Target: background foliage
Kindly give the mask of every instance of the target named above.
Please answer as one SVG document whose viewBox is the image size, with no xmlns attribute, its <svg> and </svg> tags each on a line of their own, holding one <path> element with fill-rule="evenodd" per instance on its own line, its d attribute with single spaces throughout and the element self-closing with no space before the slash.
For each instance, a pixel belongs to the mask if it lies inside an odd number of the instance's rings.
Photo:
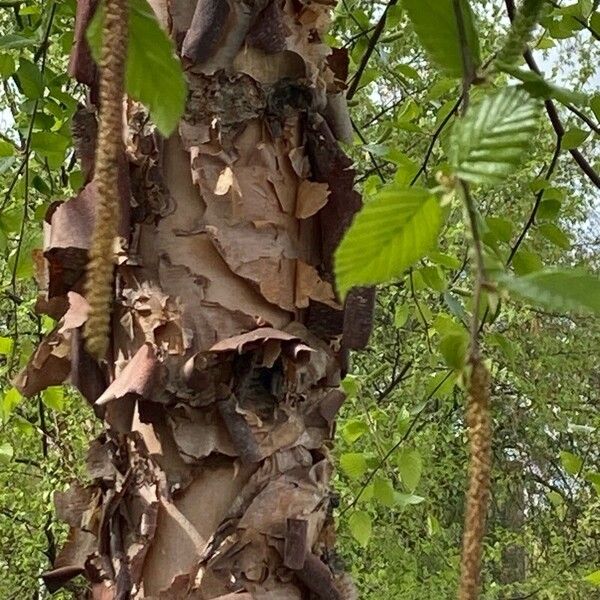
<svg viewBox="0 0 600 600">
<path fill-rule="evenodd" d="M 427 242 L 419 256 L 400 255 L 395 281 L 382 287 L 377 301 L 377 322 L 370 349 L 354 356 L 352 372 L 344 382 L 349 398 L 338 427 L 340 551 L 366 600 L 452 598 L 456 590 L 465 480 L 464 384 L 462 374 L 473 283 L 469 238 L 460 206 L 443 191 L 458 151 L 456 135 L 450 134 L 459 106 L 461 70 L 453 21 L 443 20 L 444 0 L 375 1 L 342 0 L 336 10 L 330 42 L 349 49 L 353 77 L 348 91 L 356 141 L 349 149 L 359 170 L 359 184 L 369 206 L 410 184 L 436 190 L 442 203 L 417 202 L 411 215 L 439 211 L 440 246 Z M 0 598 L 45 598 L 37 577 L 47 566 L 64 531 L 53 520 L 51 495 L 79 474 L 84 448 L 98 426 L 86 406 L 70 390 L 52 389 L 32 401 L 23 401 L 9 382 L 53 323 L 35 316 L 34 264 L 40 248 L 43 217 L 52 200 L 69 196 L 82 182 L 72 150 L 70 120 L 83 93 L 66 75 L 67 56 L 73 40 L 74 0 L 55 2 L 28 0 L 0 2 L 0 190 L 0 539 Z M 593 310 L 599 300 L 587 279 L 583 289 L 574 281 L 544 288 L 552 308 L 531 306 L 506 293 L 488 295 L 484 307 L 483 348 L 493 376 L 494 487 L 485 560 L 485 598 L 584 599 L 598 596 L 600 560 L 600 458 L 599 454 L 600 326 L 594 312 L 564 314 L 574 303 L 556 306 L 569 293 Z M 566 132 L 559 137 L 541 107 L 528 135 L 527 152 L 507 171 L 499 173 L 500 186 L 474 189 L 487 258 L 517 276 L 534 277 L 522 296 L 539 298 L 539 271 L 547 266 L 578 267 L 589 273 L 599 270 L 600 221 L 598 191 L 571 153 L 579 151 L 594 172 L 600 171 L 597 140 L 600 127 L 600 14 L 597 0 L 546 2 L 530 46 L 547 79 L 536 78 L 524 63 L 494 70 L 471 90 L 471 105 L 498 88 L 523 81 L 528 92 L 553 98 Z M 504 1 L 472 0 L 474 29 L 468 42 L 478 63 L 490 66 L 510 26 Z"/>
</svg>

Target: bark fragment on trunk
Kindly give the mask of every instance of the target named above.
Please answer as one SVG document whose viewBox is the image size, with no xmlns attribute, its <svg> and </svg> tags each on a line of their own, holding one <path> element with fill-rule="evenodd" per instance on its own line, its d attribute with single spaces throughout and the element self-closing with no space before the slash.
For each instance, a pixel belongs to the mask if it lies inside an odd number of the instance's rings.
<svg viewBox="0 0 600 600">
<path fill-rule="evenodd" d="M 346 577 L 329 565 L 334 541 L 329 482 L 332 470 L 329 452 L 335 416 L 344 399 L 339 387 L 348 349 L 367 343 L 373 300 L 371 290 L 358 290 L 343 309 L 334 292 L 331 255 L 361 202 L 353 187 L 354 171 L 335 139 L 348 130 L 343 93 L 348 61 L 322 43 L 334 2 L 290 0 L 150 0 L 151 5 L 181 52 L 191 93 L 177 134 L 161 140 L 141 106 L 128 102 L 126 133 L 127 164 L 121 166 L 122 212 L 110 351 L 101 367 L 88 357 L 80 339 L 87 308 L 80 291 L 89 242 L 93 183 L 48 214 L 45 262 L 38 278 L 47 292 L 39 307 L 53 306 L 61 321 L 17 380 L 22 392 L 31 394 L 68 377 L 107 422 L 107 432 L 91 445 L 87 464 L 92 484 L 56 496 L 57 506 L 72 527 L 68 542 L 45 579 L 52 590 L 81 572 L 93 583 L 93 598 L 264 600 L 354 597 Z M 72 61 L 72 73 L 94 88 L 94 74 L 87 62 L 87 47 L 79 34 Z M 89 0 L 79 2 L 77 32 L 84 30 L 91 13 Z M 89 148 L 78 148 L 80 156 L 89 156 Z"/>
</svg>

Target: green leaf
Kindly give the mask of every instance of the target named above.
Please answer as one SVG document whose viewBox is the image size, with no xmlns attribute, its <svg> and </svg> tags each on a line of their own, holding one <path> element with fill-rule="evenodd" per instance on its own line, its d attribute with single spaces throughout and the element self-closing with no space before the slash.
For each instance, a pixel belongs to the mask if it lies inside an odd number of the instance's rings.
<svg viewBox="0 0 600 600">
<path fill-rule="evenodd" d="M 44 87 L 43 75 L 37 65 L 23 58 L 21 58 L 17 72 L 16 72 L 22 92 L 30 99 L 39 99 L 43 95 Z"/>
<path fill-rule="evenodd" d="M 418 188 L 391 187 L 382 191 L 359 212 L 336 252 L 335 261 L 337 284 L 341 295 L 345 296 L 348 290 L 355 285 L 389 282 L 401 276 L 411 265 L 422 257 L 435 246 L 441 225 L 442 213 L 438 200 L 427 190 Z"/>
<path fill-rule="evenodd" d="M 596 94 L 591 100 L 590 102 L 590 106 L 597 120 L 600 121 L 600 94 Z"/>
<path fill-rule="evenodd" d="M 38 44 L 38 40 L 32 37 L 27 37 L 17 34 L 8 34 L 0 37 L 0 49 L 19 49 Z"/>
<path fill-rule="evenodd" d="M 550 220 L 555 219 L 560 211 L 562 204 L 560 200 L 552 199 L 542 200 L 540 204 L 536 215 L 537 219 L 543 220 L 545 219 Z"/>
<path fill-rule="evenodd" d="M 565 270 L 545 269 L 522 277 L 516 278 L 506 275 L 496 276 L 499 284 L 511 292 L 535 305 L 543 306 L 552 310 L 563 311 L 590 311 L 600 315 L 600 278 L 580 270 Z"/>
<path fill-rule="evenodd" d="M 515 170 L 537 128 L 538 103 L 522 90 L 514 87 L 505 89 L 487 96 L 478 104 L 472 107 L 464 118 L 454 124 L 450 148 L 450 160 L 457 176 L 467 181 L 482 184 L 500 183 Z"/>
<path fill-rule="evenodd" d="M 460 268 L 462 263 L 458 258 L 438 251 L 433 251 L 428 253 L 428 258 L 433 262 L 437 264 L 445 267 L 452 270 Z"/>
<path fill-rule="evenodd" d="M 461 44 L 452 0 L 404 0 L 403 4 L 413 25 L 415 31 L 421 43 L 432 59 L 436 63 L 449 75 L 456 77 L 461 77 L 463 73 Z M 467 0 L 460 0 L 466 32 L 467 43 L 476 68 L 481 64 L 478 36 L 475 27 L 473 13 Z"/>
<path fill-rule="evenodd" d="M 176 57 L 173 42 L 161 27 L 146 0 L 131 0 L 129 4 L 129 40 L 126 73 L 126 90 L 130 97 L 141 102 L 147 107 L 154 122 L 164 136 L 171 135 L 184 111 L 187 94 L 187 86 L 180 61 Z M 96 13 L 89 26 L 87 34 L 94 57 L 98 60 L 102 37 L 103 7 Z"/>
<path fill-rule="evenodd" d="M 408 491 L 413 492 L 417 487 L 420 481 L 422 472 L 422 459 L 418 450 L 411 450 L 407 449 L 400 452 L 397 459 L 397 464 L 400 476 L 404 485 Z"/>
<path fill-rule="evenodd" d="M 568 250 L 571 246 L 571 242 L 567 234 L 561 230 L 558 226 L 553 223 L 543 223 L 537 227 L 537 229 L 543 237 L 555 245 L 566 250 Z"/>
<path fill-rule="evenodd" d="M 345 453 L 340 458 L 340 465 L 344 473 L 351 479 L 359 479 L 364 475 L 367 470 L 367 463 L 364 455 L 360 453 Z"/>
<path fill-rule="evenodd" d="M 13 387 L 6 392 L 2 397 L 0 403 L 0 414 L 4 422 L 19 404 L 23 398 L 17 389 Z"/>
<path fill-rule="evenodd" d="M 465 331 L 451 333 L 443 336 L 440 340 L 438 347 L 447 365 L 454 370 L 462 370 L 464 366 L 469 342 L 469 334 Z"/>
<path fill-rule="evenodd" d="M 0 444 L 0 464 L 5 464 L 9 463 L 12 459 L 14 455 L 14 450 L 12 446 L 7 442 L 3 442 L 5 443 Z"/>
<path fill-rule="evenodd" d="M 356 418 L 346 422 L 342 430 L 342 435 L 344 439 L 347 443 L 351 444 L 355 442 L 366 433 L 368 433 L 369 429 L 368 425 L 362 420 Z"/>
<path fill-rule="evenodd" d="M 349 517 L 349 526 L 351 534 L 362 547 L 366 547 L 372 534 L 372 524 L 371 519 L 368 513 L 364 511 L 356 511 Z"/>
<path fill-rule="evenodd" d="M 53 386 L 44 390 L 42 394 L 42 398 L 45 405 L 51 409 L 59 412 L 64 409 L 65 402 L 64 391 L 61 386 Z"/>
<path fill-rule="evenodd" d="M 600 570 L 597 570 L 584 577 L 584 580 L 591 584 L 595 586 L 600 587 Z"/>
<path fill-rule="evenodd" d="M 575 127 L 573 127 L 566 131 L 562 139 L 561 148 L 564 150 L 569 150 L 574 149 L 581 145 L 589 136 L 591 132 Z"/>
<path fill-rule="evenodd" d="M 357 377 L 352 375 L 348 375 L 342 380 L 341 384 L 345 394 L 349 398 L 356 398 L 360 390 L 360 379 Z"/>
<path fill-rule="evenodd" d="M 14 345 L 12 339 L 7 337 L 0 337 L 0 355 L 6 356 L 11 354 Z"/>
<path fill-rule="evenodd" d="M 568 474 L 575 476 L 579 474 L 583 465 L 583 460 L 576 455 L 570 452 L 566 451 L 561 451 L 560 456 L 561 462 L 563 467 Z"/>
<path fill-rule="evenodd" d="M 64 159 L 67 150 L 71 144 L 71 140 L 67 137 L 60 134 L 47 131 L 39 131 L 32 134 L 31 148 L 41 157 L 47 158 L 54 168 L 59 168 Z"/>
<path fill-rule="evenodd" d="M 497 61 L 496 64 L 498 68 L 523 82 L 523 88 L 532 96 L 538 98 L 551 99 L 555 99 L 566 105 L 570 104 L 581 105 L 587 104 L 588 99 L 586 95 L 580 92 L 576 92 L 556 85 L 547 81 L 539 74 L 529 70 L 520 69 L 513 65 Z"/>
<path fill-rule="evenodd" d="M 396 504 L 394 488 L 391 482 L 386 478 L 378 476 L 374 478 L 374 498 L 384 506 L 391 508 Z"/>
<path fill-rule="evenodd" d="M 8 54 L 0 54 L 0 74 L 3 78 L 7 78 L 15 72 L 16 68 L 15 62 L 13 58 Z"/>
<path fill-rule="evenodd" d="M 407 304 L 396 306 L 394 321 L 394 325 L 399 329 L 400 329 L 405 325 L 408 320 L 410 313 L 410 307 Z"/>
<path fill-rule="evenodd" d="M 486 220 L 487 225 L 499 241 L 506 242 L 510 242 L 512 238 L 513 224 L 511 220 L 497 217 L 487 217 Z"/>
<path fill-rule="evenodd" d="M 396 492 L 395 496 L 397 504 L 404 508 L 409 505 L 416 505 L 424 502 L 425 498 L 416 495 L 410 494 L 404 494 Z"/>
<path fill-rule="evenodd" d="M 513 258 L 512 265 L 517 275 L 523 276 L 543 269 L 543 263 L 540 257 L 533 252 L 524 249 L 516 252 Z"/>
</svg>

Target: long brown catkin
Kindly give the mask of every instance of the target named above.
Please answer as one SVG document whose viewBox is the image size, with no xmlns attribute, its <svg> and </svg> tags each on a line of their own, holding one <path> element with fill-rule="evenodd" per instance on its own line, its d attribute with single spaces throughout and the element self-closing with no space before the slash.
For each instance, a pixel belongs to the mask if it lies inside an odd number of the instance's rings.
<svg viewBox="0 0 600 600">
<path fill-rule="evenodd" d="M 480 594 L 483 547 L 490 490 L 491 462 L 490 378 L 489 373 L 481 358 L 477 357 L 473 360 L 466 417 L 470 443 L 469 472 L 469 485 L 467 495 L 459 590 L 458 596 L 459 600 L 477 600 Z"/>
<path fill-rule="evenodd" d="M 100 119 L 96 149 L 95 180 L 97 197 L 95 225 L 90 251 L 86 282 L 86 298 L 91 308 L 84 329 L 87 351 L 98 359 L 105 357 L 108 345 L 113 287 L 114 253 L 114 240 L 117 234 L 120 215 L 118 178 L 119 170 L 119 157 L 123 143 L 123 101 L 128 29 L 128 0 L 104 0 L 105 14 L 100 62 L 99 96 L 100 100 Z"/>
</svg>

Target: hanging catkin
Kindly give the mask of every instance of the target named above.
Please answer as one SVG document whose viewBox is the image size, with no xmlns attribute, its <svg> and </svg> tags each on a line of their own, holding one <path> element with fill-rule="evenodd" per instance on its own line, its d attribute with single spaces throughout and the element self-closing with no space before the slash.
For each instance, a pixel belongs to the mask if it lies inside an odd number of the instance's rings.
<svg viewBox="0 0 600 600">
<path fill-rule="evenodd" d="M 482 555 L 490 488 L 491 458 L 490 378 L 489 373 L 481 358 L 478 356 L 471 360 L 472 368 L 466 417 L 470 443 L 469 474 L 469 485 L 466 502 L 465 524 L 464 528 L 459 592 L 458 596 L 459 600 L 478 600 L 480 591 Z"/>
<path fill-rule="evenodd" d="M 94 177 L 97 195 L 95 225 L 90 252 L 86 283 L 86 296 L 90 309 L 84 332 L 88 352 L 99 359 L 105 356 L 108 344 L 113 290 L 114 242 L 118 232 L 119 214 L 119 187 L 118 183 L 119 159 L 122 149 L 123 123 L 122 119 L 128 23 L 127 0 L 104 0 L 105 15 L 100 62 L 100 81 L 99 85 L 100 119 L 96 150 L 95 173 Z"/>
</svg>

